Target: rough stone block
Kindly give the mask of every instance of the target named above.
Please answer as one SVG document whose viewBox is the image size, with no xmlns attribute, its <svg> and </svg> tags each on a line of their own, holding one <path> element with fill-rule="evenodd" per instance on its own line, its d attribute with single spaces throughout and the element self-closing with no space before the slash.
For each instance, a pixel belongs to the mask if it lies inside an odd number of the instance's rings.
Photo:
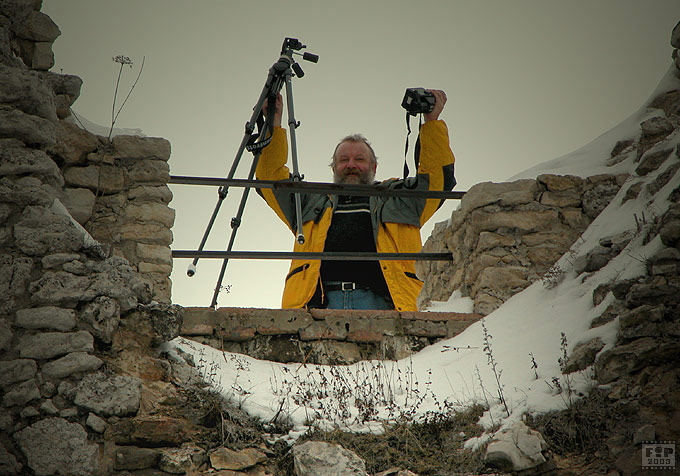
<svg viewBox="0 0 680 476">
<path fill-rule="evenodd" d="M 126 207 L 124 214 L 124 218 L 136 222 L 154 222 L 159 223 L 169 228 L 173 226 L 175 218 L 175 210 L 170 208 L 163 204 L 159 203 L 148 203 L 140 205 L 131 204 Z"/>
<path fill-rule="evenodd" d="M 5 388 L 10 385 L 19 382 L 25 381 L 33 378 L 37 372 L 37 365 L 35 361 L 31 359 L 14 359 L 16 360 L 4 361 L 0 361 L 0 387 Z"/>
<path fill-rule="evenodd" d="M 334 340 L 345 340 L 348 333 L 344 326 L 331 324 L 324 321 L 314 321 L 314 322 L 299 330 L 299 336 L 302 341 L 310 341 L 327 339 Z"/>
<path fill-rule="evenodd" d="M 113 143 L 117 158 L 142 159 L 154 158 L 166 161 L 170 159 L 171 149 L 170 142 L 163 138 L 134 136 L 130 135 L 118 135 L 113 138 Z"/>
<path fill-rule="evenodd" d="M 541 194 L 540 203 L 547 206 L 565 208 L 573 208 L 581 206 L 581 195 L 579 191 L 556 192 L 546 191 Z"/>
<path fill-rule="evenodd" d="M 172 200 L 173 196 L 172 192 L 167 185 L 160 186 L 142 185 L 132 188 L 128 193 L 129 200 L 146 201 L 158 201 L 167 204 Z"/>
<path fill-rule="evenodd" d="M 419 320 L 414 320 L 405 324 L 405 333 L 412 336 L 434 338 L 443 337 L 447 337 L 447 328 L 445 323 L 441 322 L 435 322 Z"/>
<path fill-rule="evenodd" d="M 74 403 L 78 406 L 103 416 L 123 416 L 134 415 L 139 409 L 141 398 L 142 381 L 136 377 L 120 375 L 111 376 L 100 373 L 86 375 L 78 384 L 75 391 Z"/>
<path fill-rule="evenodd" d="M 169 417 L 159 416 L 141 416 L 139 417 L 124 419 L 116 423 L 110 425 L 105 434 L 107 438 L 120 445 L 136 445 L 146 447 L 177 447 L 189 440 L 190 436 L 187 433 L 187 425 L 181 420 Z"/>
<path fill-rule="evenodd" d="M 69 333 L 47 332 L 23 337 L 19 343 L 18 349 L 22 358 L 41 359 L 48 359 L 74 352 L 93 352 L 93 337 L 89 332 L 83 331 Z"/>
<path fill-rule="evenodd" d="M 35 379 L 32 379 L 16 384 L 6 391 L 3 397 L 3 405 L 6 407 L 19 406 L 23 406 L 30 402 L 41 398 L 40 392 L 36 384 Z"/>
<path fill-rule="evenodd" d="M 64 191 L 63 203 L 73 218 L 83 226 L 91 217 L 94 209 L 95 201 L 95 196 L 93 192 L 85 188 L 66 188 Z"/>
<path fill-rule="evenodd" d="M 492 213 L 482 210 L 476 210 L 471 213 L 470 222 L 473 234 L 478 234 L 484 231 L 495 231 L 502 228 L 509 229 L 517 229 L 523 232 L 536 232 L 542 230 L 549 230 L 559 222 L 559 216 L 557 211 L 553 210 L 523 211 L 512 210 Z"/>
<path fill-rule="evenodd" d="M 18 432 L 15 436 L 15 440 L 26 457 L 28 466 L 33 470 L 34 474 L 44 475 L 53 474 L 69 474 L 88 475 L 93 474 L 93 469 L 98 468 L 98 445 L 89 441 L 87 433 L 83 427 L 77 423 L 70 423 L 62 418 L 52 417 L 37 422 L 30 426 Z"/>
<path fill-rule="evenodd" d="M 534 200 L 535 194 L 538 190 L 537 181 L 530 179 L 525 179 L 512 182 L 498 183 L 486 182 L 474 185 L 464 196 L 461 202 L 461 211 L 465 213 L 484 206 L 497 203 L 503 206 L 511 206 L 529 203 Z"/>
<path fill-rule="evenodd" d="M 76 373 L 94 371 L 100 368 L 104 362 L 96 356 L 88 354 L 84 352 L 74 352 L 58 359 L 47 363 L 42 367 L 41 371 L 44 376 L 49 379 L 59 379 L 64 378 Z"/>
<path fill-rule="evenodd" d="M 45 307 L 18 310 L 16 315 L 15 326 L 27 329 L 48 329 L 62 331 L 70 331 L 75 327 L 76 323 L 75 311 L 68 309 L 64 309 L 51 306 Z"/>
<path fill-rule="evenodd" d="M 527 279 L 527 270 L 523 267 L 509 266 L 507 267 L 492 267 L 484 269 L 480 274 L 478 282 L 479 288 L 500 289 L 508 290 L 513 289 L 525 289 L 530 283 Z"/>
<path fill-rule="evenodd" d="M 27 114 L 37 116 L 52 121 L 57 121 L 55 95 L 49 86 L 42 81 L 39 75 L 33 72 L 5 66 L 0 63 L 0 104 L 12 105 Z"/>
<path fill-rule="evenodd" d="M 141 448 L 133 446 L 122 446 L 116 448 L 114 459 L 114 469 L 119 470 L 141 470 L 149 468 L 156 467 L 160 458 L 159 450 L 150 448 Z"/>
<path fill-rule="evenodd" d="M 134 163 L 128 167 L 126 173 L 128 183 L 147 183 L 164 184 L 168 182 L 170 177 L 168 163 L 162 160 L 141 160 Z"/>
<path fill-rule="evenodd" d="M 80 188 L 86 188 L 91 190 L 110 194 L 120 192 L 124 186 L 124 176 L 122 170 L 118 167 L 107 165 L 90 165 L 85 167 L 75 166 L 65 169 L 64 176 L 67 184 L 73 187 Z"/>
<path fill-rule="evenodd" d="M 581 177 L 569 175 L 542 174 L 537 177 L 538 182 L 546 186 L 549 191 L 558 192 L 563 192 L 569 190 L 578 190 L 584 185 L 584 181 Z"/>
<path fill-rule="evenodd" d="M 8 106 L 0 105 L 0 138 L 10 137 L 18 139 L 26 144 L 33 145 L 40 147 L 49 147 L 55 144 L 56 140 L 56 126 L 52 121 L 36 116 L 28 114 Z"/>
<path fill-rule="evenodd" d="M 170 248 L 166 246 L 149 244 L 138 243 L 136 247 L 136 253 L 138 258 L 142 261 L 151 263 L 162 264 L 170 266 L 172 265 L 172 257 Z"/>
<path fill-rule="evenodd" d="M 63 186 L 64 182 L 57 164 L 44 152 L 40 150 L 23 148 L 4 149 L 0 147 L 0 176 L 19 176 L 30 174 L 40 177 L 43 182 L 59 187 Z"/>
<path fill-rule="evenodd" d="M 21 38 L 39 42 L 53 42 L 61 33 L 58 27 L 47 14 L 37 11 L 32 11 L 25 20 L 18 24 L 15 33 Z"/>
</svg>

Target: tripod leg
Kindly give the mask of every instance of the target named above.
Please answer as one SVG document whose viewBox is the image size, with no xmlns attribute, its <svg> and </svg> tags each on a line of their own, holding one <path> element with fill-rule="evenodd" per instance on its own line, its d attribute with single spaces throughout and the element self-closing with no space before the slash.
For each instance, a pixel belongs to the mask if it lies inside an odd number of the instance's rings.
<svg viewBox="0 0 680 476">
<path fill-rule="evenodd" d="M 245 132 L 227 177 L 231 180 L 234 176 L 243 153 L 250 140 L 256 124 L 261 112 L 263 104 L 266 98 L 273 93 L 277 95 L 282 86 L 279 75 L 271 68 L 270 72 L 249 121 L 246 123 Z M 201 240 L 198 251 L 202 251 L 213 226 L 222 203 L 228 194 L 228 186 L 221 186 L 218 191 L 219 197 L 208 224 Z M 199 258 L 194 258 L 187 270 L 187 274 L 190 278 L 197 272 L 196 268 Z M 265 137 L 263 130 L 260 138 Z"/>
<path fill-rule="evenodd" d="M 300 125 L 296 122 L 294 114 L 292 83 L 290 70 L 288 70 L 285 76 L 285 79 L 288 115 L 291 143 L 291 152 L 293 171 L 292 179 L 295 183 L 301 181 L 301 177 L 299 173 L 297 157 L 297 149 L 295 129 Z M 300 195 L 295 193 L 294 198 L 295 202 L 296 220 L 296 234 L 298 243 L 303 244 L 305 240 L 302 227 L 302 216 Z"/>
</svg>

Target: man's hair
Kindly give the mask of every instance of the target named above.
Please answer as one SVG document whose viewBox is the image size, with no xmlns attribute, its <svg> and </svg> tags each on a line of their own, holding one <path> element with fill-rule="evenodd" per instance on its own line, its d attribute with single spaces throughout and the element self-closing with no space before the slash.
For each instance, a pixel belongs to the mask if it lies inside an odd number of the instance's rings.
<svg viewBox="0 0 680 476">
<path fill-rule="evenodd" d="M 377 164 L 377 157 L 369 141 L 361 134 L 352 134 L 343 138 L 336 146 L 333 153 L 332 157 L 332 161 L 329 166 L 333 167 L 335 163 L 337 151 L 340 145 L 346 142 L 361 142 L 365 144 L 368 148 L 370 152 L 371 156 L 371 163 Z"/>
</svg>

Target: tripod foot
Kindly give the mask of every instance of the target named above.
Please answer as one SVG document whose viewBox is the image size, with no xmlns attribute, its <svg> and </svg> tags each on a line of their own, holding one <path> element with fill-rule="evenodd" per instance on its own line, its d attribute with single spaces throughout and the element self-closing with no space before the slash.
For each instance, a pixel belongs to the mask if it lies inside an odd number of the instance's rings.
<svg viewBox="0 0 680 476">
<path fill-rule="evenodd" d="M 305 238 L 303 234 L 299 234 L 297 237 L 297 242 L 300 244 L 304 244 L 305 240 Z"/>
</svg>

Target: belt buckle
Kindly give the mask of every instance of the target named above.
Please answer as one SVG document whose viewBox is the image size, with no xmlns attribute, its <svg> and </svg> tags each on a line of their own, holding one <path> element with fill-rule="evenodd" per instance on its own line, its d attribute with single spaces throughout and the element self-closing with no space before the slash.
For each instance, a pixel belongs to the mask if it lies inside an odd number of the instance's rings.
<svg viewBox="0 0 680 476">
<path fill-rule="evenodd" d="M 352 282 L 341 282 L 341 290 L 344 291 L 350 291 L 356 289 L 356 283 Z"/>
</svg>

